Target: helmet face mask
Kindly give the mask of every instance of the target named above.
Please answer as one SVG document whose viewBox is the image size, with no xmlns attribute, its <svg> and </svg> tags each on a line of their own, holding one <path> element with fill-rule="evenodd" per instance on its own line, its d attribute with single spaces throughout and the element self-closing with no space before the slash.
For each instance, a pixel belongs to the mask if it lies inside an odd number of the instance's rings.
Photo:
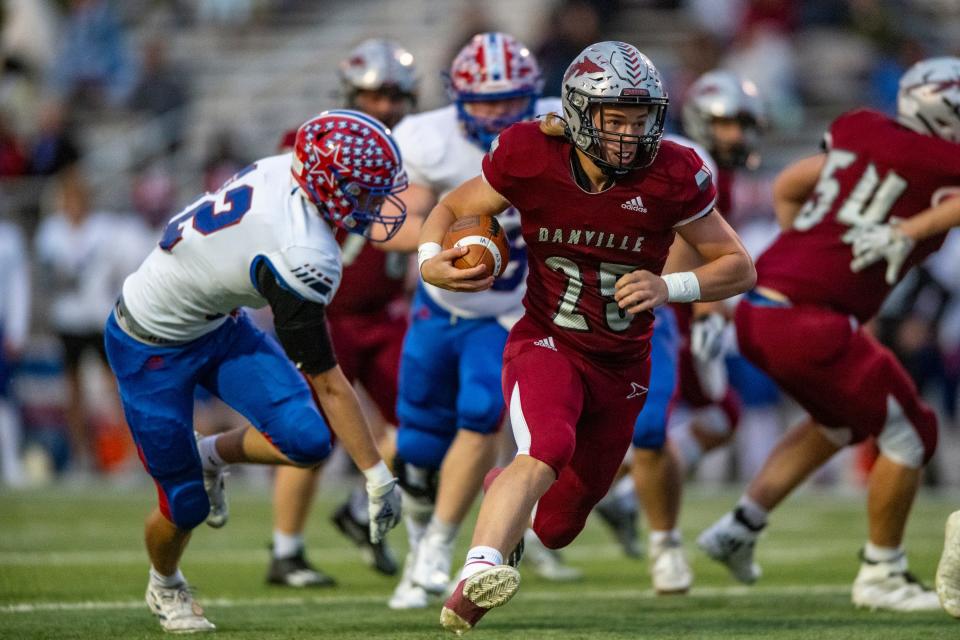
<svg viewBox="0 0 960 640">
<path fill-rule="evenodd" d="M 753 83 L 730 71 L 717 70 L 704 73 L 688 88 L 682 111 L 682 121 L 684 133 L 709 151 L 719 166 L 727 168 L 755 168 L 759 163 L 759 155 L 755 149 L 759 132 L 767 126 L 763 105 L 756 87 Z"/>
<path fill-rule="evenodd" d="M 335 226 L 375 241 L 386 241 L 396 234 L 405 219 L 405 205 L 395 196 L 408 186 L 399 150 L 382 123 L 364 114 L 348 110 L 333 110 L 321 113 L 298 128 L 293 152 L 292 169 L 293 176 L 307 198 L 329 222 Z M 384 202 L 390 202 L 397 212 L 388 215 L 381 213 Z"/>
<path fill-rule="evenodd" d="M 939 57 L 920 61 L 907 70 L 901 78 L 898 93 L 898 122 L 919 133 L 935 136 L 954 143 L 960 143 L 960 58 L 952 57 Z"/>
<path fill-rule="evenodd" d="M 666 111 L 669 101 L 658 72 L 650 60 L 633 46 L 623 42 L 609 41 L 591 45 L 578 55 L 565 73 L 561 98 L 566 121 L 573 144 L 605 172 L 617 176 L 648 166 L 654 161 L 663 134 Z M 637 114 L 636 107 L 647 107 L 642 131 L 637 133 L 625 132 L 615 119 L 611 121 L 608 114 Z"/>
<path fill-rule="evenodd" d="M 533 56 L 525 46 L 507 33 L 491 32 L 477 35 L 457 54 L 445 79 L 448 95 L 456 106 L 458 118 L 468 139 L 487 151 L 495 138 L 507 126 L 534 116 L 536 100 L 541 95 L 542 79 L 539 68 Z"/>
</svg>

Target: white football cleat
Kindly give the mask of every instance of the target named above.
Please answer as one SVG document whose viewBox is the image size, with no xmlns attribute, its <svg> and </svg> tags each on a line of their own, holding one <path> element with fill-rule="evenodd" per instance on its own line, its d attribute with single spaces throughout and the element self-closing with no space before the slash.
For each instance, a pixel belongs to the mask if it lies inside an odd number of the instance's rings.
<svg viewBox="0 0 960 640">
<path fill-rule="evenodd" d="M 666 541 L 660 544 L 649 543 L 650 559 L 650 565 L 649 570 L 655 592 L 659 595 L 684 594 L 688 592 L 693 583 L 693 574 L 685 555 L 681 542 Z"/>
<path fill-rule="evenodd" d="M 172 588 L 159 587 L 148 582 L 145 598 L 147 604 L 151 611 L 158 619 L 163 629 L 168 632 L 175 633 L 192 633 L 212 631 L 216 629 L 215 625 L 206 619 L 203 610 L 193 597 L 187 582 Z"/>
<path fill-rule="evenodd" d="M 546 580 L 554 582 L 562 582 L 575 581 L 582 578 L 582 572 L 578 569 L 564 564 L 561 556 L 558 551 L 547 548 L 538 537 L 533 530 L 528 528 L 523 534 L 522 561 L 524 565 L 530 567 L 536 575 Z"/>
<path fill-rule="evenodd" d="M 960 618 L 960 511 L 956 511 L 949 516 L 946 526 L 944 549 L 938 567 L 936 575 L 936 590 L 941 604 L 944 610 L 953 617 Z"/>
<path fill-rule="evenodd" d="M 711 558 L 727 566 L 734 578 L 745 584 L 754 584 L 762 574 L 761 568 L 754 560 L 754 548 L 759 532 L 753 531 L 734 518 L 733 512 L 729 512 L 701 533 L 697 540 L 697 545 Z"/>
<path fill-rule="evenodd" d="M 442 595 L 446 590 L 450 581 L 453 547 L 453 542 L 447 543 L 439 536 L 427 534 L 421 540 L 417 549 L 415 561 L 410 575 L 412 583 L 421 587 L 429 594 L 436 595 Z"/>
<path fill-rule="evenodd" d="M 852 587 L 852 601 L 858 607 L 874 610 L 888 610 L 905 612 L 939 610 L 940 602 L 935 591 L 927 588 L 916 579 L 907 569 L 906 555 L 901 555 L 897 560 L 890 562 L 873 562 L 862 559 L 860 569 Z"/>
<path fill-rule="evenodd" d="M 419 609 L 427 607 L 429 602 L 429 594 L 421 587 L 413 583 L 411 576 L 416 557 L 415 551 L 410 550 L 406 556 L 402 578 L 388 601 L 388 607 L 393 610 Z"/>
<path fill-rule="evenodd" d="M 221 528 L 227 523 L 229 516 L 229 508 L 225 491 L 224 479 L 227 474 L 225 465 L 216 471 L 212 472 L 204 469 L 203 474 L 204 487 L 210 503 L 210 510 L 206 519 L 206 524 L 213 528 Z M 204 436 L 195 430 L 195 437 L 198 444 Z"/>
</svg>

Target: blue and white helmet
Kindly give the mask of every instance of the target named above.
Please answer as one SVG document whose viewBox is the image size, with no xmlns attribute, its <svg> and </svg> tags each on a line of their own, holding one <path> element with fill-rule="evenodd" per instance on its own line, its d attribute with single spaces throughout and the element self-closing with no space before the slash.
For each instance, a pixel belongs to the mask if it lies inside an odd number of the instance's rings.
<svg viewBox="0 0 960 640">
<path fill-rule="evenodd" d="M 468 137 L 486 151 L 492 142 L 503 129 L 516 122 L 531 118 L 534 114 L 536 100 L 541 95 L 543 80 L 538 64 L 528 48 L 509 34 L 497 32 L 489 32 L 475 35 L 466 46 L 457 54 L 445 79 L 450 99 L 456 104 L 458 116 Z M 470 102 L 507 100 L 524 97 L 529 99 L 525 106 L 515 112 L 497 118 L 482 118 L 472 115 L 467 106 Z"/>
</svg>

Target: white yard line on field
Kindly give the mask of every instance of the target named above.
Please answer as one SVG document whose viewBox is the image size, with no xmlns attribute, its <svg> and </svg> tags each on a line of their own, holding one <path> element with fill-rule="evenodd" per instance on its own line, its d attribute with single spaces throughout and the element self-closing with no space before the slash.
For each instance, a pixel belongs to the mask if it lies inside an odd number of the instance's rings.
<svg viewBox="0 0 960 640">
<path fill-rule="evenodd" d="M 757 596 L 792 597 L 807 595 L 844 595 L 849 593 L 850 584 L 819 584 L 815 585 L 792 585 L 761 587 L 734 586 L 730 587 L 696 587 L 689 597 L 698 598 Z M 202 598 L 202 603 L 209 608 L 223 608 L 280 606 L 385 604 L 388 596 L 384 595 L 266 598 Z M 67 611 L 136 609 L 146 606 L 142 599 L 119 601 L 29 602 L 0 605 L 0 614 L 32 613 L 44 611 Z M 594 600 L 618 600 L 651 599 L 656 597 L 651 589 L 623 589 L 617 590 L 541 591 L 521 592 L 520 598 L 531 601 Z"/>
</svg>

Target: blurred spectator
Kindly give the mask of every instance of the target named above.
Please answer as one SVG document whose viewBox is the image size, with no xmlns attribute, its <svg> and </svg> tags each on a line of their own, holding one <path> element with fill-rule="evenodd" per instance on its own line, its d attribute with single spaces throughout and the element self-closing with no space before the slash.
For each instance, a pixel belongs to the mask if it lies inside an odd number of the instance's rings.
<svg viewBox="0 0 960 640">
<path fill-rule="evenodd" d="M 153 246 L 155 234 L 133 217 L 93 210 L 90 190 L 83 173 L 77 170 L 61 173 L 58 179 L 57 211 L 42 220 L 35 242 L 41 280 L 49 298 L 50 308 L 47 319 L 62 343 L 67 384 L 67 420 L 70 430 L 73 468 L 84 472 L 93 469 L 96 456 L 90 418 L 84 394 L 82 359 L 87 350 L 96 353 L 107 379 L 113 380 L 106 362 L 103 339 L 103 326 L 120 292 L 123 279 L 136 268 Z M 114 418 L 119 421 L 119 405 L 114 399 Z"/>
<path fill-rule="evenodd" d="M 545 30 L 546 38 L 537 48 L 535 53 L 544 78 L 544 95 L 555 96 L 560 94 L 564 72 L 573 59 L 588 45 L 600 39 L 600 16 L 592 3 L 581 0 L 560 0 L 549 13 L 549 20 Z"/>
<path fill-rule="evenodd" d="M 251 19 L 253 8 L 253 0 L 197 0 L 197 16 L 200 21 L 225 25 L 242 26 L 247 24 Z"/>
<path fill-rule="evenodd" d="M 20 462 L 21 422 L 18 407 L 11 393 L 10 383 L 13 371 L 25 346 L 29 327 L 30 292 L 29 267 L 22 233 L 17 225 L 3 220 L 0 224 L 0 342 L 3 346 L 0 350 L 0 478 L 6 485 L 17 486 L 25 481 Z"/>
<path fill-rule="evenodd" d="M 16 134 L 22 138 L 35 131 L 39 100 L 39 86 L 30 70 L 19 58 L 10 56 L 2 58 L 2 70 L 0 70 L 0 107 L 6 114 L 9 119 L 9 125 Z"/>
<path fill-rule="evenodd" d="M 56 101 L 49 101 L 41 106 L 38 118 L 38 129 L 29 151 L 30 173 L 35 175 L 52 176 L 64 169 L 74 167 L 82 155 L 74 139 L 72 125 L 68 120 L 64 105 Z"/>
<path fill-rule="evenodd" d="M 141 217 L 148 227 L 159 232 L 175 213 L 176 199 L 177 192 L 174 180 L 167 166 L 162 161 L 143 166 L 134 176 L 131 192 L 132 202 L 135 210 Z"/>
<path fill-rule="evenodd" d="M 24 175 L 28 166 L 23 144 L 11 126 L 6 113 L 0 109 L 0 178 L 14 177 Z"/>
<path fill-rule="evenodd" d="M 897 38 L 886 47 L 881 49 L 873 62 L 870 72 L 868 102 L 870 106 L 891 116 L 896 114 L 897 95 L 899 86 L 899 79 L 908 68 L 927 56 L 923 43 L 916 39 L 908 37 Z"/>
<path fill-rule="evenodd" d="M 124 107 L 137 82 L 137 65 L 126 41 L 126 34 L 109 0 L 69 0 L 69 10 L 60 39 L 61 45 L 57 54 L 51 77 L 51 87 L 55 95 L 83 108 Z"/>
<path fill-rule="evenodd" d="M 248 164 L 238 151 L 236 147 L 235 133 L 227 130 L 221 130 L 215 134 L 210 150 L 204 163 L 203 182 L 204 190 L 211 193 L 220 188 L 223 183 Z"/>
<path fill-rule="evenodd" d="M 713 37 L 725 42 L 731 41 L 741 26 L 743 17 L 747 8 L 748 0 L 687 0 L 687 12 L 696 29 L 709 34 Z M 711 69 L 713 65 L 706 64 L 703 71 Z M 700 76 L 700 72 L 694 75 Z"/>
<path fill-rule="evenodd" d="M 14 58 L 32 72 L 41 75 L 51 67 L 56 53 L 54 45 L 57 41 L 58 18 L 54 9 L 48 0 L 3 0 L 3 25 L 0 34 L 0 55 L 4 58 Z"/>
<path fill-rule="evenodd" d="M 130 98 L 129 108 L 163 118 L 162 128 L 168 152 L 176 151 L 182 141 L 188 100 L 187 74 L 169 64 L 166 56 L 167 50 L 166 41 L 160 37 L 155 37 L 148 40 L 144 45 L 142 53 L 142 71 L 139 82 Z"/>
</svg>

